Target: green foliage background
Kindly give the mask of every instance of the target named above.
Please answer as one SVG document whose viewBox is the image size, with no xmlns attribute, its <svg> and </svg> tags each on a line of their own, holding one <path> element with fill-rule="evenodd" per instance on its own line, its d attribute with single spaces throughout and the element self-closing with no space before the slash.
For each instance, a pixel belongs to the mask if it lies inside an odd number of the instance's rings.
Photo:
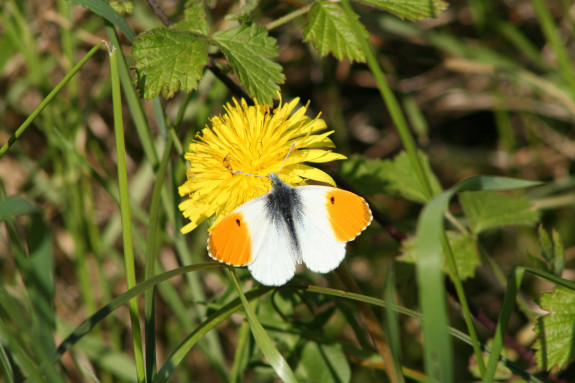
<svg viewBox="0 0 575 383">
<path fill-rule="evenodd" d="M 575 25 L 573 4 L 567 0 L 459 1 L 426 0 L 288 1 L 163 1 L 159 2 L 83 0 L 26 1 L 6 0 L 0 4 L 0 377 L 7 382 L 308 381 L 312 382 L 407 381 L 481 381 L 508 380 L 569 382 L 574 380 L 574 281 L 575 130 Z M 321 110 L 339 150 L 350 159 L 325 166 L 341 187 L 353 189 L 371 201 L 376 222 L 349 247 L 345 262 L 336 272 L 323 276 L 304 271 L 286 286 L 274 290 L 256 285 L 245 269 L 232 270 L 209 260 L 205 253 L 206 225 L 183 237 L 177 186 L 185 180 L 184 154 L 187 144 L 232 95 L 272 103 L 280 94 L 285 101 L 299 96 L 314 116 Z"/>
</svg>

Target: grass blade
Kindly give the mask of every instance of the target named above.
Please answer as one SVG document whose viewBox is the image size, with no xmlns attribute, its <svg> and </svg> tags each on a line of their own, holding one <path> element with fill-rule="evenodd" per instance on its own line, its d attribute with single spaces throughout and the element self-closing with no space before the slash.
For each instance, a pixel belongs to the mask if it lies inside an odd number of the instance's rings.
<svg viewBox="0 0 575 383">
<path fill-rule="evenodd" d="M 443 228 L 443 218 L 449 201 L 457 192 L 479 190 L 496 190 L 520 188 L 537 185 L 538 182 L 518 180 L 508 178 L 483 176 L 466 179 L 448 190 L 437 196 L 425 206 L 419 218 L 417 226 L 418 250 L 418 260 L 416 264 L 418 285 L 420 295 L 419 299 L 423 317 L 423 331 L 426 344 L 425 351 L 426 370 L 432 378 L 442 382 L 453 382 L 453 357 L 451 343 L 447 335 L 448 321 L 445 288 L 443 283 L 442 262 L 441 256 L 443 247 L 447 245 Z M 453 278 L 472 338 L 477 361 L 481 361 L 481 354 L 472 322 L 459 278 Z M 454 264 L 453 258 L 449 264 Z M 456 269 L 452 275 L 457 275 Z"/>
<path fill-rule="evenodd" d="M 175 349 L 161 368 L 152 383 L 163 383 L 167 381 L 175 369 L 181 362 L 191 349 L 199 340 L 203 336 L 220 323 L 242 307 L 243 301 L 239 298 L 236 299 L 217 310 L 213 313 L 205 320 L 190 334 L 183 340 L 179 346 Z M 259 297 L 271 290 L 269 287 L 258 286 L 245 294 L 245 301 L 251 301 Z"/>
<path fill-rule="evenodd" d="M 42 101 L 38 107 L 34 110 L 18 128 L 14 134 L 0 149 L 0 159 L 8 150 L 18 139 L 22 135 L 32 122 L 55 97 L 60 91 L 70 80 L 95 53 L 102 46 L 103 42 L 100 42 L 91 49 L 66 75 L 52 90 Z"/>
<path fill-rule="evenodd" d="M 159 283 L 167 280 L 176 276 L 195 271 L 222 267 L 221 264 L 211 262 L 185 266 L 165 272 L 147 280 L 122 294 L 113 300 L 84 321 L 58 346 L 55 359 L 57 360 L 86 334 L 99 323 L 118 308 L 133 298 Z"/>
<path fill-rule="evenodd" d="M 166 144 L 161 162 L 156 175 L 156 182 L 154 186 L 150 210 L 150 217 L 147 232 L 146 250 L 145 271 L 145 280 L 152 278 L 155 274 L 155 267 L 157 255 L 157 233 L 159 229 L 160 208 L 161 196 L 168 165 L 170 161 L 170 156 L 173 143 L 172 135 L 168 135 L 168 140 Z M 154 288 L 151 288 L 145 292 L 145 304 L 144 308 L 145 318 L 146 362 L 146 374 L 148 381 L 152 380 L 156 368 L 155 359 L 155 331 Z"/>
<path fill-rule="evenodd" d="M 293 372 L 287 362 L 274 345 L 262 326 L 252 308 L 249 304 L 241 288 L 233 267 L 229 265 L 228 269 L 238 292 L 254 337 L 256 343 L 270 364 L 281 379 L 285 382 L 298 382 Z"/>
<path fill-rule="evenodd" d="M 362 50 L 366 57 L 368 66 L 373 76 L 382 97 L 390 114 L 392 120 L 399 133 L 402 142 L 407 152 L 420 184 L 424 187 L 426 195 L 428 199 L 433 195 L 429 181 L 426 176 L 422 165 L 418 155 L 416 146 L 402 111 L 400 105 L 392 91 L 378 62 L 367 40 L 363 36 L 360 30 L 354 30 L 358 39 L 362 44 Z M 341 4 L 349 19 L 353 19 L 354 15 L 354 11 L 347 0 L 342 0 Z"/>
<path fill-rule="evenodd" d="M 127 289 L 131 289 L 136 285 L 135 264 L 133 248 L 128 183 L 123 122 L 122 113 L 120 84 L 118 71 L 117 50 L 112 46 L 110 54 L 110 61 L 114 118 L 114 126 L 117 158 L 118 178 L 124 254 Z M 130 314 L 132 329 L 132 334 L 138 382 L 143 383 L 145 379 L 144 359 L 142 347 L 142 336 L 140 328 L 139 313 L 137 298 L 130 301 Z"/>
<path fill-rule="evenodd" d="M 128 23 L 124 19 L 121 15 L 116 12 L 113 8 L 109 6 L 107 2 L 100 0 L 69 0 L 69 1 L 87 8 L 96 14 L 97 14 L 107 20 L 112 24 L 117 27 L 125 34 L 127 38 L 131 41 L 135 40 L 137 36 Z"/>
</svg>

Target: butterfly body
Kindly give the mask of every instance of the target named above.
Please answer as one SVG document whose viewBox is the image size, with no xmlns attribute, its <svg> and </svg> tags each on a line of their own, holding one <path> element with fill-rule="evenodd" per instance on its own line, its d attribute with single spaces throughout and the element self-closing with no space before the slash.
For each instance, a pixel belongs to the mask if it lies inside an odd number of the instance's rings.
<svg viewBox="0 0 575 383">
<path fill-rule="evenodd" d="M 350 192 L 332 187 L 318 186 L 308 186 L 292 187 L 281 180 L 277 174 L 270 174 L 273 188 L 268 194 L 256 198 L 240 206 L 223 218 L 212 230 L 208 240 L 208 251 L 210 256 L 219 261 L 236 266 L 247 266 L 254 278 L 263 284 L 276 286 L 283 285 L 293 277 L 297 264 L 304 263 L 310 270 L 321 273 L 326 273 L 336 268 L 344 258 L 346 243 L 356 237 L 370 224 L 372 217 L 371 212 L 365 200 Z"/>
</svg>

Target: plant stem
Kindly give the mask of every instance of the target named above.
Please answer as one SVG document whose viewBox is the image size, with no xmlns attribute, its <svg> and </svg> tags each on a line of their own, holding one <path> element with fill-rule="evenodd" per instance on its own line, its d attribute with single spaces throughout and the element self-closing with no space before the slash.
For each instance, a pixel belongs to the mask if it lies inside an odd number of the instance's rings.
<svg viewBox="0 0 575 383">
<path fill-rule="evenodd" d="M 132 237 L 127 170 L 126 159 L 123 121 L 122 116 L 121 94 L 118 68 L 117 51 L 115 47 L 112 47 L 110 53 L 110 61 L 113 105 L 114 125 L 116 147 L 119 191 L 123 241 L 126 281 L 128 290 L 136 286 L 135 264 Z M 132 330 L 132 335 L 137 374 L 137 381 L 141 383 L 145 382 L 145 368 L 142 344 L 142 337 L 139 319 L 139 312 L 137 298 L 134 298 L 129 301 L 129 307 Z"/>
<path fill-rule="evenodd" d="M 0 149 L 0 159 L 7 151 L 18 139 L 22 135 L 32 122 L 54 98 L 59 92 L 82 67 L 95 53 L 104 43 L 103 41 L 93 47 L 72 69 L 56 86 L 40 104 L 18 128 L 12 137 Z"/>
</svg>

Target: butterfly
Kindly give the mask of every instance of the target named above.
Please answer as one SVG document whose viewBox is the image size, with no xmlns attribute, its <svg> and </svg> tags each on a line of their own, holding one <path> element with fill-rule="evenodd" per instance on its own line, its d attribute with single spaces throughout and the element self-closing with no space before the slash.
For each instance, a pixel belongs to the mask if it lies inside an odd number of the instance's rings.
<svg viewBox="0 0 575 383">
<path fill-rule="evenodd" d="M 372 221 L 372 214 L 366 201 L 361 197 L 346 190 L 323 186 L 306 186 L 292 187 L 280 179 L 278 174 L 272 173 L 268 177 L 272 183 L 272 188 L 269 193 L 246 202 L 224 217 L 212 230 L 209 235 L 207 248 L 211 258 L 234 266 L 246 266 L 256 280 L 265 285 L 272 286 L 280 286 L 286 283 L 294 276 L 297 265 L 303 262 L 312 272 L 327 273 L 338 267 L 345 257 L 346 244 L 357 237 Z"/>
</svg>

